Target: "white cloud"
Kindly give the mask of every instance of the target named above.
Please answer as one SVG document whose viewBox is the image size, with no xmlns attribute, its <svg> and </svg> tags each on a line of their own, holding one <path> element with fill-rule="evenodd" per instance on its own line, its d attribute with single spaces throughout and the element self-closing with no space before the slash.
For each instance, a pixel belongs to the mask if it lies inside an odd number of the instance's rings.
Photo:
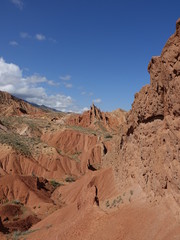
<svg viewBox="0 0 180 240">
<path fill-rule="evenodd" d="M 61 84 L 58 83 L 53 82 L 55 81 L 50 80 L 49 79 L 47 83 L 52 86 L 57 86 Z"/>
<path fill-rule="evenodd" d="M 84 112 L 84 111 L 88 111 L 90 109 L 87 107 L 85 107 L 81 110 Z"/>
<path fill-rule="evenodd" d="M 81 95 L 86 95 L 90 97 L 93 96 L 93 92 L 89 92 L 83 91 L 82 90 Z"/>
<path fill-rule="evenodd" d="M 24 79 L 26 81 L 30 84 L 34 84 L 47 82 L 49 81 L 45 78 L 47 77 L 38 76 L 40 75 L 34 74 L 36 75 L 33 75 Z"/>
<path fill-rule="evenodd" d="M 26 38 L 31 38 L 31 34 L 30 36 L 27 32 L 21 32 L 20 35 L 20 37 L 25 39 Z"/>
<path fill-rule="evenodd" d="M 65 76 L 60 76 L 59 79 L 63 81 L 62 84 L 67 88 L 71 88 L 74 86 L 70 83 L 67 83 L 67 81 L 71 80 L 71 75 L 63 75 Z"/>
<path fill-rule="evenodd" d="M 36 34 L 35 37 L 38 41 L 42 41 L 46 40 L 46 37 L 42 34 Z"/>
<path fill-rule="evenodd" d="M 72 88 L 73 85 L 70 83 L 64 83 L 65 87 L 68 88 Z"/>
<path fill-rule="evenodd" d="M 12 3 L 21 10 L 23 9 L 24 4 L 22 0 L 11 0 Z"/>
<path fill-rule="evenodd" d="M 12 46 L 17 46 L 19 44 L 15 41 L 11 41 L 8 43 Z"/>
<path fill-rule="evenodd" d="M 58 77 L 61 79 L 59 80 L 68 81 L 71 79 L 71 75 L 64 75 L 66 76 L 62 76 Z"/>
<path fill-rule="evenodd" d="M 41 105 L 45 105 L 49 107 L 54 108 L 61 111 L 69 111 L 80 112 L 83 110 L 78 107 L 74 101 L 70 96 L 66 96 L 62 94 L 48 95 L 45 88 L 40 85 L 44 83 L 51 85 L 55 85 L 55 84 L 52 80 L 48 80 L 46 77 L 40 76 L 36 74 L 31 76 L 25 77 L 23 76 L 22 71 L 16 64 L 10 63 L 5 62 L 3 58 L 0 58 L 0 90 L 9 92 L 10 93 L 16 96 L 26 100 L 30 102 L 35 103 Z"/>
<path fill-rule="evenodd" d="M 38 33 L 33 37 L 29 33 L 25 32 L 21 32 L 20 35 L 21 38 L 25 39 L 29 39 L 32 38 L 30 39 L 34 38 L 35 40 L 42 41 L 47 40 L 52 43 L 57 43 L 57 40 L 53 38 L 49 37 L 48 39 L 45 35 Z"/>
<path fill-rule="evenodd" d="M 95 103 L 101 103 L 103 101 L 99 98 L 95 99 L 92 101 Z"/>
<path fill-rule="evenodd" d="M 26 100 L 30 102 L 33 102 L 39 105 L 43 105 L 62 111 L 69 111 L 69 107 L 71 109 L 73 106 L 73 102 L 72 97 L 59 94 L 47 96 L 46 94 L 39 98 L 38 96 L 34 97 L 28 97 Z"/>
</svg>

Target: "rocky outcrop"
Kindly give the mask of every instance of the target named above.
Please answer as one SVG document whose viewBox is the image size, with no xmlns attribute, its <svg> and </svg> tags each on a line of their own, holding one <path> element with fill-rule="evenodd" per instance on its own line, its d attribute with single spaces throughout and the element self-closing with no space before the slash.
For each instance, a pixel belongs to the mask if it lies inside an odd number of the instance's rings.
<svg viewBox="0 0 180 240">
<path fill-rule="evenodd" d="M 35 107 L 28 103 L 20 99 L 15 97 L 10 94 L 9 93 L 0 91 L 0 114 L 4 116 L 20 115 L 24 115 L 28 114 L 33 115 L 41 115 L 45 112 L 39 108 Z"/>
<path fill-rule="evenodd" d="M 159 202 L 162 197 L 174 197 L 176 204 L 180 204 L 179 199 L 180 194 L 179 190 L 180 166 L 180 94 L 180 18 L 176 24 L 176 31 L 167 42 L 160 56 L 152 58 L 148 66 L 148 70 L 150 74 L 150 84 L 142 88 L 139 93 L 136 93 L 134 102 L 132 108 L 127 117 L 127 125 L 122 128 L 118 145 L 116 145 L 116 157 L 112 164 L 115 170 L 115 174 L 122 188 L 135 184 L 139 184 L 146 193 L 149 200 Z M 179 211 L 177 207 L 174 211 Z M 112 157 L 107 160 L 106 164 Z"/>
<path fill-rule="evenodd" d="M 89 111 L 85 111 L 82 115 L 79 114 L 70 116 L 70 117 L 67 122 L 67 124 L 72 125 L 80 126 L 88 128 L 89 127 L 95 129 L 99 129 L 107 131 L 117 130 L 121 124 L 125 122 L 126 120 L 126 112 L 120 109 L 117 109 L 116 111 L 109 113 L 111 112 L 103 112 L 93 104 L 92 105 Z"/>
<path fill-rule="evenodd" d="M 129 127 L 136 127 L 139 123 L 143 123 L 150 122 L 157 119 L 162 119 L 167 116 L 176 117 L 180 116 L 180 99 L 179 95 L 180 91 L 180 18 L 176 23 L 176 30 L 175 34 L 170 37 L 165 46 L 160 56 L 152 58 L 148 66 L 148 71 L 150 74 L 150 85 L 147 85 L 141 89 L 141 91 L 135 95 L 135 100 L 132 106 L 132 109 L 128 115 L 128 119 Z"/>
<path fill-rule="evenodd" d="M 43 141 L 54 147 L 59 151 L 62 156 L 67 156 L 72 160 L 68 160 L 71 162 L 75 162 L 79 167 L 79 168 L 76 167 L 79 172 L 79 174 L 81 173 L 85 173 L 88 169 L 88 164 L 94 165 L 92 166 L 100 167 L 102 158 L 106 153 L 109 149 L 109 148 L 108 144 L 103 143 L 102 139 L 95 134 L 91 133 L 87 133 L 82 131 L 78 131 L 74 129 L 66 129 L 63 131 L 58 131 L 55 133 L 48 133 L 43 135 L 42 138 Z"/>
</svg>

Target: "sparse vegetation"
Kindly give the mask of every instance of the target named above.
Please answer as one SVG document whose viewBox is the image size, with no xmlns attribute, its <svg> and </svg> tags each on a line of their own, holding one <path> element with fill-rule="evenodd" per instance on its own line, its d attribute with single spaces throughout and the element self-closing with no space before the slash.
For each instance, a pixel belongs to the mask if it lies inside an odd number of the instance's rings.
<svg viewBox="0 0 180 240">
<path fill-rule="evenodd" d="M 21 232 L 22 231 L 17 231 L 13 232 L 12 237 L 13 238 L 8 238 L 7 236 L 7 239 L 17 240 L 22 239 L 22 237 L 29 234 L 39 230 L 40 229 L 36 229 L 34 230 L 29 230 Z"/>
<path fill-rule="evenodd" d="M 51 124 L 48 119 L 36 118 L 32 118 L 28 116 L 1 116 L 0 119 L 1 122 L 4 127 L 7 128 L 7 132 L 0 129 L 0 143 L 8 145 L 18 152 L 28 157 L 33 156 L 40 153 L 42 149 L 42 145 L 44 149 L 49 147 L 49 146 L 41 141 L 40 137 L 42 133 L 47 126 L 47 124 L 50 124 L 50 128 L 51 128 Z"/>
<path fill-rule="evenodd" d="M 4 132 L 0 130 L 0 143 L 3 144 L 11 146 L 14 150 L 23 155 L 27 157 L 31 157 L 35 152 L 34 150 L 37 145 L 41 143 L 41 141 L 38 137 L 36 138 L 25 136 L 20 135 L 16 133 L 8 132 Z"/>
<path fill-rule="evenodd" d="M 113 205 L 115 207 L 117 202 L 115 198 L 112 203 L 112 207 Z"/>
<path fill-rule="evenodd" d="M 3 144 L 9 145 L 15 150 L 26 156 L 31 156 L 31 151 L 30 153 L 29 146 L 28 147 L 27 143 L 24 138 L 24 137 L 14 133 L 7 133 L 1 132 L 0 135 L 0 143 Z"/>
<path fill-rule="evenodd" d="M 78 162 L 80 162 L 80 159 L 78 158 L 81 153 L 80 150 L 79 152 L 75 152 L 75 153 L 69 156 L 71 158 Z"/>
<path fill-rule="evenodd" d="M 32 119 L 28 117 L 14 116 L 10 116 L 6 117 L 1 117 L 1 120 L 4 126 L 13 131 L 19 128 L 19 126 L 27 125 L 31 131 L 33 133 L 37 136 L 40 136 L 41 134 L 41 133 L 40 129 L 45 127 L 45 122 L 41 120 L 37 119 Z"/>
<path fill-rule="evenodd" d="M 12 203 L 18 205 L 22 203 L 18 200 L 12 200 Z"/>
<path fill-rule="evenodd" d="M 75 178 L 72 176 L 67 176 L 65 179 L 66 182 L 75 182 Z"/>
<path fill-rule="evenodd" d="M 6 204 L 10 201 L 6 198 L 7 199 L 4 198 L 0 199 L 0 204 Z"/>
<path fill-rule="evenodd" d="M 90 128 L 86 128 L 81 126 L 65 126 L 69 129 L 70 129 L 81 132 L 85 134 L 88 134 L 96 136 L 101 136 L 105 138 L 107 140 L 112 138 L 113 136 L 109 133 L 107 131 L 105 127 L 103 126 L 102 125 L 100 122 L 96 122 L 97 128 L 97 130 L 94 130 Z"/>
<path fill-rule="evenodd" d="M 110 202 L 108 199 L 106 202 L 106 207 L 109 208 L 115 207 L 119 205 L 120 203 L 124 203 L 122 198 L 123 197 L 119 196 L 115 198 L 115 200 L 114 198 L 110 204 Z"/>
<path fill-rule="evenodd" d="M 108 134 L 107 133 L 104 137 L 104 138 L 109 139 L 113 138 L 112 137 L 112 135 Z"/>
<path fill-rule="evenodd" d="M 51 180 L 50 183 L 52 186 L 56 188 L 62 185 L 63 184 L 61 184 L 58 182 L 54 180 Z"/>
<path fill-rule="evenodd" d="M 123 200 L 121 196 L 118 196 L 117 199 L 117 203 L 118 203 L 122 202 L 123 204 Z"/>
<path fill-rule="evenodd" d="M 103 134 L 106 134 L 107 132 L 106 128 L 104 127 L 100 121 L 97 121 L 95 124 L 99 127 L 97 128 L 101 130 Z"/>
<path fill-rule="evenodd" d="M 111 206 L 110 205 L 109 200 L 106 201 L 106 206 L 107 208 Z"/>
<path fill-rule="evenodd" d="M 74 160 L 79 163 L 80 162 L 79 155 L 83 152 L 79 151 L 78 151 L 73 154 L 65 153 L 61 150 L 56 148 L 56 150 L 61 156 L 65 156 L 72 160 Z"/>
<path fill-rule="evenodd" d="M 89 128 L 85 128 L 80 126 L 66 126 L 67 128 L 78 131 L 82 132 L 86 134 L 98 135 L 99 132 Z"/>
<path fill-rule="evenodd" d="M 59 153 L 57 154 L 63 155 L 61 150 L 56 148 L 56 151 Z"/>
</svg>

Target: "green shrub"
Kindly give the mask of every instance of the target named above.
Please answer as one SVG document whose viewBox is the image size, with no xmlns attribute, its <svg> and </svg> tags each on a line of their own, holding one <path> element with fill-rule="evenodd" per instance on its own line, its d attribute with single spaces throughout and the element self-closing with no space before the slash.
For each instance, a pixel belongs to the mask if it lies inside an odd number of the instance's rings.
<svg viewBox="0 0 180 240">
<path fill-rule="evenodd" d="M 56 180 L 51 180 L 50 183 L 52 186 L 56 188 L 60 186 L 61 184 L 60 183 L 55 181 Z"/>
<path fill-rule="evenodd" d="M 108 139 L 108 138 L 112 138 L 112 135 L 108 134 L 107 133 L 104 137 Z"/>
<path fill-rule="evenodd" d="M 68 182 L 75 182 L 75 178 L 73 176 L 69 176 L 65 178 L 65 181 Z"/>
<path fill-rule="evenodd" d="M 22 239 L 22 237 L 29 234 L 39 230 L 40 229 L 37 229 L 33 230 L 29 230 L 21 232 L 22 231 L 17 231 L 13 232 L 12 239 L 13 240 L 18 240 Z"/>
<path fill-rule="evenodd" d="M 111 206 L 110 205 L 109 200 L 106 201 L 106 206 L 107 208 Z"/>
</svg>

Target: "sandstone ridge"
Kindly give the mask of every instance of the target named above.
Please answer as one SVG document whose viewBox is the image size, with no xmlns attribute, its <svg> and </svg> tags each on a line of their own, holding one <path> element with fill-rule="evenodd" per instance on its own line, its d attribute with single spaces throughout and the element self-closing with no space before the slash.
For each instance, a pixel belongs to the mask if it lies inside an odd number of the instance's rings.
<svg viewBox="0 0 180 240">
<path fill-rule="evenodd" d="M 68 121 L 68 124 L 72 125 L 76 125 L 84 127 L 89 127 L 95 129 L 100 129 L 98 128 L 104 129 L 108 131 L 116 131 L 119 127 L 120 125 L 126 121 L 126 113 L 124 110 L 118 109 L 115 111 L 110 113 L 106 112 L 103 112 L 98 108 L 93 103 L 91 107 L 90 106 L 90 110 L 86 111 L 81 115 L 80 114 L 71 116 Z"/>
<path fill-rule="evenodd" d="M 28 114 L 33 115 L 39 115 L 44 113 L 44 111 L 39 108 L 35 107 L 28 103 L 18 98 L 13 96 L 10 94 L 9 93 L 0 91 L 0 106 L 1 114 L 4 115 L 8 116 L 13 115 L 24 115 Z"/>
</svg>

